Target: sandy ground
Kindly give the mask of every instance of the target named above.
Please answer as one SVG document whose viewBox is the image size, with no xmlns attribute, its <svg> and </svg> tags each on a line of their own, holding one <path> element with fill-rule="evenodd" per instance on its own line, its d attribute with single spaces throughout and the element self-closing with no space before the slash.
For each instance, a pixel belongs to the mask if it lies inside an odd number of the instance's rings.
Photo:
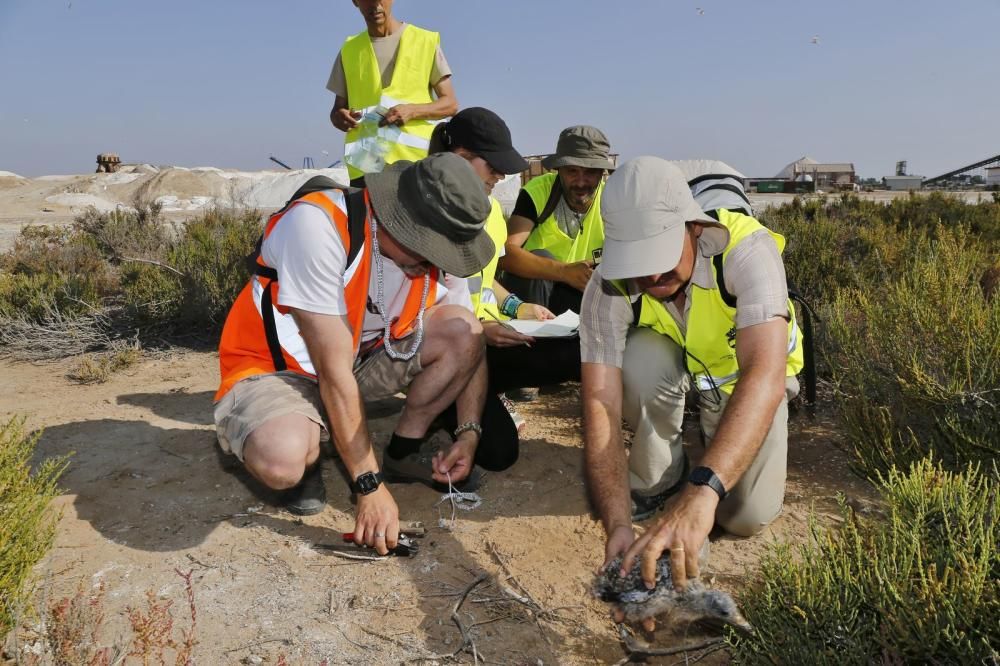
<svg viewBox="0 0 1000 666">
<path fill-rule="evenodd" d="M 193 571 L 197 610 L 197 661 L 203 664 L 274 663 L 284 654 L 290 664 L 395 663 L 430 653 L 450 653 L 460 644 L 459 632 L 448 619 L 457 595 L 482 572 L 499 578 L 552 613 L 536 620 L 524 605 L 508 600 L 492 578 L 471 593 L 461 612 L 488 664 L 611 664 L 624 656 L 605 607 L 587 594 L 593 572 L 602 560 L 604 534 L 590 512 L 584 489 L 577 386 L 570 386 L 521 408 L 528 420 L 520 461 L 508 472 L 489 474 L 479 509 L 460 513 L 452 530 L 439 528 L 438 494 L 424 487 L 393 487 L 404 521 L 422 521 L 429 529 L 417 558 L 364 562 L 342 560 L 315 545 L 333 543 L 354 525 L 347 482 L 332 463 L 324 468 L 330 506 L 319 515 L 299 519 L 274 506 L 272 496 L 250 479 L 234 461 L 219 454 L 211 423 L 211 398 L 217 383 L 216 356 L 205 352 L 178 352 L 146 360 L 102 385 L 78 386 L 64 377 L 72 361 L 36 365 L 1 361 L 6 390 L 0 397 L 0 415 L 25 414 L 31 427 L 45 427 L 38 448 L 39 457 L 73 453 L 57 505 L 63 512 L 53 550 L 38 568 L 40 604 L 104 584 L 106 595 L 105 645 L 120 639 L 128 626 L 122 612 L 129 606 L 143 606 L 147 590 L 174 603 L 177 629 L 188 626 L 182 581 L 173 570 Z M 832 525 L 838 491 L 862 503 L 872 499 L 869 487 L 850 473 L 827 418 L 797 414 L 790 425 L 789 477 L 784 514 L 759 536 L 747 540 L 714 535 L 707 575 L 720 587 L 736 592 L 754 580 L 760 554 L 773 539 L 800 541 L 807 536 L 807 518 L 811 505 Z M 369 407 L 370 427 L 380 447 L 391 432 L 399 402 L 392 400 Z M 659 646 L 706 637 L 691 627 L 659 630 L 653 640 Z M 726 663 L 725 652 L 716 652 L 702 663 Z"/>
</svg>

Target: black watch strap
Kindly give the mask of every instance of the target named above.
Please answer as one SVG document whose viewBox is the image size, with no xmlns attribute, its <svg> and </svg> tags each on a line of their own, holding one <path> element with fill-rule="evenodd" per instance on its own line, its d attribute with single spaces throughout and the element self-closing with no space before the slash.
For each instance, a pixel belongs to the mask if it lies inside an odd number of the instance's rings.
<svg viewBox="0 0 1000 666">
<path fill-rule="evenodd" d="M 350 485 L 352 492 L 362 495 L 366 495 L 376 491 L 383 482 L 383 475 L 379 472 L 365 472 L 357 477 Z"/>
<path fill-rule="evenodd" d="M 719 478 L 712 469 L 708 467 L 701 466 L 695 468 L 691 473 L 688 479 L 689 483 L 696 485 L 704 485 L 709 487 L 718 494 L 720 501 L 726 498 L 727 491 Z"/>
</svg>

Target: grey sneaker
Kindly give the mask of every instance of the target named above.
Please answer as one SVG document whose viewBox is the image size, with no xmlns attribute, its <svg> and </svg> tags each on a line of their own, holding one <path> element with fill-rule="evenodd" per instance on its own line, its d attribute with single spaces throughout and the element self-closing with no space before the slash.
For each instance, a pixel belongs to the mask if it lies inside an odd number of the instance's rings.
<svg viewBox="0 0 1000 666">
<path fill-rule="evenodd" d="M 321 465 L 318 461 L 311 469 L 306 471 L 301 481 L 295 486 L 283 492 L 282 499 L 284 508 L 293 514 L 303 516 L 313 515 L 322 511 L 326 504 L 326 493 L 322 475 Z"/>
<path fill-rule="evenodd" d="M 386 482 L 393 483 L 421 483 L 441 492 L 448 492 L 448 486 L 435 480 L 432 475 L 432 461 L 435 451 L 431 449 L 422 449 L 418 452 L 409 454 L 398 460 L 385 453 L 383 455 L 381 471 Z M 484 475 L 478 466 L 474 466 L 469 476 L 461 482 L 453 484 L 454 488 L 460 492 L 475 492 L 481 484 Z"/>
</svg>

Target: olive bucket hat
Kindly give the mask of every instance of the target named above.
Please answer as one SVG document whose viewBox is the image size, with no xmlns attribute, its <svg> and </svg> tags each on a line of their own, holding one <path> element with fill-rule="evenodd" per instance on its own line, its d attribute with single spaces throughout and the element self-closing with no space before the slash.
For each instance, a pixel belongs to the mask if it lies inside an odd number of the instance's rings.
<svg viewBox="0 0 1000 666">
<path fill-rule="evenodd" d="M 465 159 L 453 153 L 437 153 L 417 162 L 399 161 L 387 166 L 382 172 L 366 174 L 365 179 L 370 200 L 378 221 L 401 245 L 448 273 L 464 278 L 478 272 L 494 257 L 495 247 L 484 227 L 492 205 L 484 191 L 482 181 Z"/>
<path fill-rule="evenodd" d="M 612 170 L 616 167 L 610 157 L 610 144 L 603 132 L 592 126 L 581 125 L 567 128 L 561 132 L 557 144 L 556 153 L 548 156 L 542 160 L 542 166 L 548 169 L 554 169 L 565 166 L 576 166 L 580 167 Z"/>
</svg>

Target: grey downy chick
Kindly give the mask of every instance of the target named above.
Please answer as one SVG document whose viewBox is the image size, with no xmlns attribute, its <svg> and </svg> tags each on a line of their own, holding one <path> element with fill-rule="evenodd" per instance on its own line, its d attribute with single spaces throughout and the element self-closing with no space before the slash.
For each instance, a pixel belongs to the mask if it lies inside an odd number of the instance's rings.
<svg viewBox="0 0 1000 666">
<path fill-rule="evenodd" d="M 720 626 L 730 626 L 744 633 L 752 633 L 752 627 L 741 614 L 731 596 L 725 592 L 709 588 L 698 579 L 689 579 L 685 591 L 679 592 L 674 589 L 668 554 L 657 561 L 656 584 L 653 590 L 647 589 L 641 577 L 640 568 L 637 563 L 625 578 L 619 575 L 622 562 L 621 556 L 612 561 L 595 579 L 593 589 L 594 596 L 623 612 L 627 622 L 637 622 L 662 615 L 669 615 L 672 622 L 697 622 Z"/>
</svg>

